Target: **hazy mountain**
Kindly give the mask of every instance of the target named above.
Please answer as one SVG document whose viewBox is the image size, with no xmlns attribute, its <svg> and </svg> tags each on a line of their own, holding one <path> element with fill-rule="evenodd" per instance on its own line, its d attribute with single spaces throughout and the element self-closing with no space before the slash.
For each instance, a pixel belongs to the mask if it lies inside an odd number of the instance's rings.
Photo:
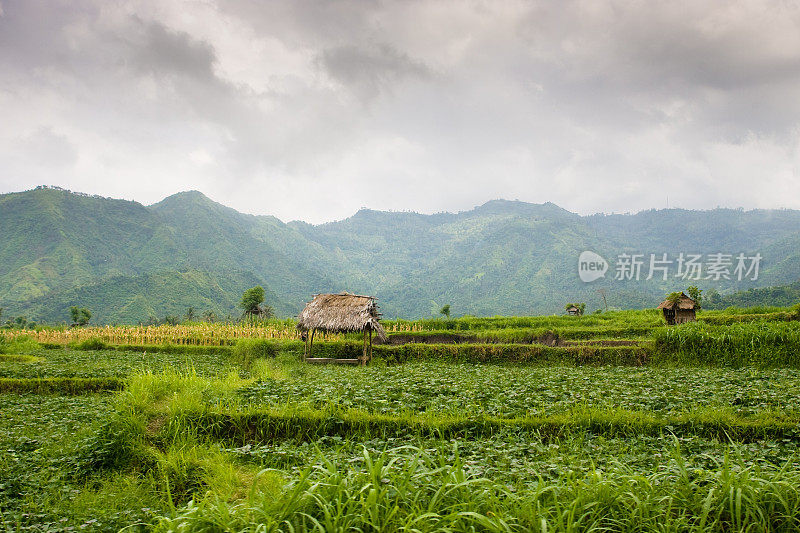
<svg viewBox="0 0 800 533">
<path fill-rule="evenodd" d="M 495 200 L 466 212 L 428 215 L 362 210 L 345 220 L 315 226 L 301 222 L 284 223 L 274 217 L 246 215 L 212 201 L 198 192 L 179 193 L 151 206 L 42 188 L 0 196 L 0 306 L 9 314 L 26 314 L 34 320 L 65 321 L 68 305 L 84 305 L 93 310 L 96 322 L 136 322 L 168 314 L 181 316 L 190 305 L 199 314 L 209 309 L 220 315 L 234 312 L 242 291 L 258 283 L 266 288 L 269 302 L 283 317 L 296 313 L 312 293 L 343 290 L 377 295 L 386 316 L 415 317 L 429 315 L 448 302 L 456 314 L 524 314 L 560 311 L 566 301 L 585 301 L 590 311 L 604 305 L 598 289 L 604 289 L 609 307 L 640 307 L 654 305 L 664 293 L 693 284 L 724 293 L 800 280 L 800 210 L 653 210 L 631 215 L 578 216 L 550 203 L 540 204 Z M 668 280 L 646 279 L 650 253 L 675 257 L 680 253 L 762 254 L 761 271 L 757 281 L 731 279 L 687 281 L 674 278 L 674 264 Z M 582 283 L 577 274 L 578 255 L 585 250 L 595 251 L 611 263 L 605 277 L 591 283 Z M 641 280 L 614 281 L 615 259 L 622 253 L 643 254 Z"/>
</svg>

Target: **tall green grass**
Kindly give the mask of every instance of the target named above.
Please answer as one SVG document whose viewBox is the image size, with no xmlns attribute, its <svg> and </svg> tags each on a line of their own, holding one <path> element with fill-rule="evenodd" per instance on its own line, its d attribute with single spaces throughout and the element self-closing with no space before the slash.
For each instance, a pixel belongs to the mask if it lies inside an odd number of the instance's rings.
<svg viewBox="0 0 800 533">
<path fill-rule="evenodd" d="M 521 418 L 472 417 L 434 414 L 379 414 L 351 409 L 346 411 L 330 408 L 319 410 L 287 405 L 283 408 L 227 410 L 208 409 L 173 412 L 176 418 L 170 422 L 175 430 L 196 432 L 213 438 L 241 444 L 289 440 L 312 442 L 322 437 L 334 436 L 360 439 L 401 437 L 479 438 L 507 431 L 519 431 L 543 438 L 552 438 L 587 432 L 608 437 L 630 437 L 667 434 L 699 436 L 744 441 L 768 438 L 800 439 L 799 418 L 765 412 L 749 418 L 721 410 L 699 410 L 672 416 L 660 416 L 650 412 L 608 408 L 604 409 L 581 408 L 548 416 L 532 416 Z"/>
<path fill-rule="evenodd" d="M 794 531 L 800 528 L 800 473 L 788 462 L 778 467 L 744 464 L 728 458 L 712 470 L 689 469 L 677 446 L 670 469 L 643 475 L 625 469 L 611 477 L 598 470 L 581 477 L 566 472 L 557 481 L 532 480 L 527 487 L 510 487 L 470 473 L 460 458 L 405 446 L 374 455 L 365 451 L 357 465 L 321 458 L 321 466 L 304 469 L 283 493 L 252 491 L 244 501 L 230 502 L 211 493 L 192 502 L 174 516 L 162 518 L 155 531 L 312 531 L 325 532 L 348 531 L 563 531 L 568 532 L 591 531 Z"/>
<path fill-rule="evenodd" d="M 243 367 L 249 369 L 253 362 L 257 359 L 264 359 L 277 357 L 280 347 L 280 342 L 270 339 L 239 339 L 233 347 L 231 354 L 234 361 Z"/>
<path fill-rule="evenodd" d="M 666 361 L 687 365 L 697 364 L 736 367 L 748 366 L 763 367 L 798 367 L 800 363 L 800 322 L 753 322 L 722 326 L 699 323 L 684 324 L 678 327 L 662 328 L 654 332 L 655 347 L 653 357 L 654 362 Z"/>
<path fill-rule="evenodd" d="M 522 317 L 499 316 L 493 317 L 476 317 L 468 316 L 450 319 L 394 320 L 384 320 L 387 331 L 435 331 L 439 330 L 448 331 L 472 331 L 513 328 L 546 329 L 597 326 L 613 324 L 620 326 L 654 327 L 663 323 L 660 312 L 654 308 L 649 310 L 613 311 L 597 314 L 593 314 L 581 316 L 546 315 Z"/>
<path fill-rule="evenodd" d="M 604 339 L 639 339 L 646 336 L 653 330 L 655 326 L 631 324 L 608 324 L 588 325 L 580 323 L 554 327 L 543 326 L 532 328 L 515 328 L 517 327 L 472 330 L 426 330 L 410 332 L 397 332 L 388 334 L 391 337 L 409 338 L 412 342 L 416 338 L 437 337 L 449 339 L 453 342 L 476 343 L 502 343 L 527 344 L 539 342 L 544 338 L 557 338 L 565 340 Z"/>
<path fill-rule="evenodd" d="M 441 344 L 410 343 L 402 345 L 381 345 L 373 347 L 373 357 L 391 364 L 397 364 L 415 361 L 466 363 L 520 363 L 544 365 L 614 365 L 639 366 L 647 363 L 649 358 L 649 349 L 647 344 L 628 346 L 611 346 L 579 345 L 563 347 L 551 347 L 538 344 L 503 344 L 499 343 L 479 344 L 472 343 L 456 344 Z M 350 341 L 316 342 L 313 349 L 313 357 L 356 358 L 361 355 L 363 348 L 362 343 Z M 302 344 L 286 344 L 282 345 L 282 349 L 298 355 L 302 353 Z"/>
<path fill-rule="evenodd" d="M 0 354 L 24 354 L 38 349 L 39 345 L 35 340 L 25 335 L 19 336 L 12 339 L 7 339 L 4 335 L 0 334 Z"/>
</svg>

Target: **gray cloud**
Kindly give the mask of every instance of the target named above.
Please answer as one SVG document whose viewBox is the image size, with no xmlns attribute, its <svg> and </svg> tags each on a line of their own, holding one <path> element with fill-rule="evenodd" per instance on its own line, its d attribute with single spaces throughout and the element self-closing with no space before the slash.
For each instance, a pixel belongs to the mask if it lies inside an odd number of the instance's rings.
<svg viewBox="0 0 800 533">
<path fill-rule="evenodd" d="M 381 44 L 367 48 L 361 48 L 350 45 L 340 46 L 324 50 L 320 56 L 319 60 L 331 77 L 350 87 L 363 98 L 370 99 L 376 96 L 383 91 L 390 91 L 406 78 L 417 78 L 424 79 L 430 77 L 431 72 L 423 63 L 412 60 L 408 55 L 400 53 L 389 45 Z"/>
<path fill-rule="evenodd" d="M 800 207 L 800 12 L 791 2 L 501 2 L 244 1 L 190 2 L 139 0 L 131 2 L 3 0 L 0 34 L 0 191 L 18 190 L 42 183 L 150 202 L 181 189 L 198 189 L 240 210 L 319 222 L 349 215 L 361 206 L 427 211 L 458 210 L 498 197 L 554 202 L 579 212 L 628 211 L 663 206 L 668 191 L 672 206 Z"/>
<path fill-rule="evenodd" d="M 135 66 L 143 71 L 169 75 L 183 75 L 202 80 L 214 79 L 213 66 L 216 58 L 213 48 L 206 42 L 194 40 L 190 35 L 184 32 L 170 32 L 163 25 L 156 23 L 148 23 L 144 32 L 143 41 L 136 48 L 136 52 L 133 58 Z"/>
</svg>

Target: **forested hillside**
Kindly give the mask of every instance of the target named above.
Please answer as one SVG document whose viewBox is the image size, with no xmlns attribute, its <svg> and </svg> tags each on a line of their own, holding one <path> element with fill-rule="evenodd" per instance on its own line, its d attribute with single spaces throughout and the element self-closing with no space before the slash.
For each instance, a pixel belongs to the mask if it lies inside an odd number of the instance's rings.
<svg viewBox="0 0 800 533">
<path fill-rule="evenodd" d="M 467 212 L 428 215 L 362 210 L 347 219 L 317 226 L 301 222 L 284 223 L 274 217 L 246 215 L 214 202 L 198 192 L 178 193 L 152 206 L 46 188 L 0 196 L 0 305 L 7 315 L 24 314 L 37 321 L 64 322 L 70 304 L 90 307 L 97 323 L 138 322 L 166 315 L 183 315 L 189 306 L 199 314 L 211 310 L 218 316 L 237 315 L 236 305 L 243 290 L 258 283 L 266 288 L 268 303 L 283 317 L 296 313 L 312 293 L 343 290 L 377 295 L 386 317 L 419 317 L 436 313 L 443 304 L 451 304 L 454 314 L 490 315 L 559 312 L 566 301 L 585 301 L 589 311 L 606 307 L 646 307 L 656 305 L 663 294 L 693 284 L 725 295 L 740 290 L 794 282 L 800 279 L 800 212 L 792 210 L 750 211 L 719 209 L 709 211 L 653 210 L 631 215 L 598 215 L 582 217 L 549 203 L 539 204 L 494 200 Z M 761 255 L 759 276 L 739 280 L 734 276 L 689 281 L 675 277 L 674 263 L 666 281 L 658 274 L 647 281 L 650 255 L 667 253 L 672 260 L 680 253 Z M 610 263 L 604 277 L 588 284 L 578 279 L 577 260 L 584 249 L 598 253 Z M 642 255 L 640 279 L 616 280 L 614 262 L 622 254 Z"/>
</svg>

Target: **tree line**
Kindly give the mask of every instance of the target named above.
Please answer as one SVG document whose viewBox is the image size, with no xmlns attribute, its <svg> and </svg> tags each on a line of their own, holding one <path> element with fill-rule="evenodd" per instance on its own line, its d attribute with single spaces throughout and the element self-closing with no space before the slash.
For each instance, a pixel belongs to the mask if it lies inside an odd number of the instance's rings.
<svg viewBox="0 0 800 533">
<path fill-rule="evenodd" d="M 220 317 L 212 310 L 206 310 L 199 316 L 194 307 L 189 307 L 182 317 L 175 315 L 166 315 L 162 318 L 151 317 L 147 322 L 140 323 L 140 325 L 159 325 L 163 324 L 172 325 L 201 321 L 211 323 L 223 321 L 230 322 L 237 320 L 261 320 L 274 318 L 274 308 L 265 302 L 265 289 L 259 285 L 244 291 L 238 306 L 243 312 L 236 319 L 229 314 L 224 317 Z M 93 315 L 90 309 L 76 305 L 68 307 L 69 327 L 83 327 L 88 326 Z M 37 325 L 35 321 L 30 321 L 24 316 L 9 317 L 3 323 L 3 315 L 4 309 L 0 306 L 0 327 L 18 329 L 34 329 Z"/>
</svg>

